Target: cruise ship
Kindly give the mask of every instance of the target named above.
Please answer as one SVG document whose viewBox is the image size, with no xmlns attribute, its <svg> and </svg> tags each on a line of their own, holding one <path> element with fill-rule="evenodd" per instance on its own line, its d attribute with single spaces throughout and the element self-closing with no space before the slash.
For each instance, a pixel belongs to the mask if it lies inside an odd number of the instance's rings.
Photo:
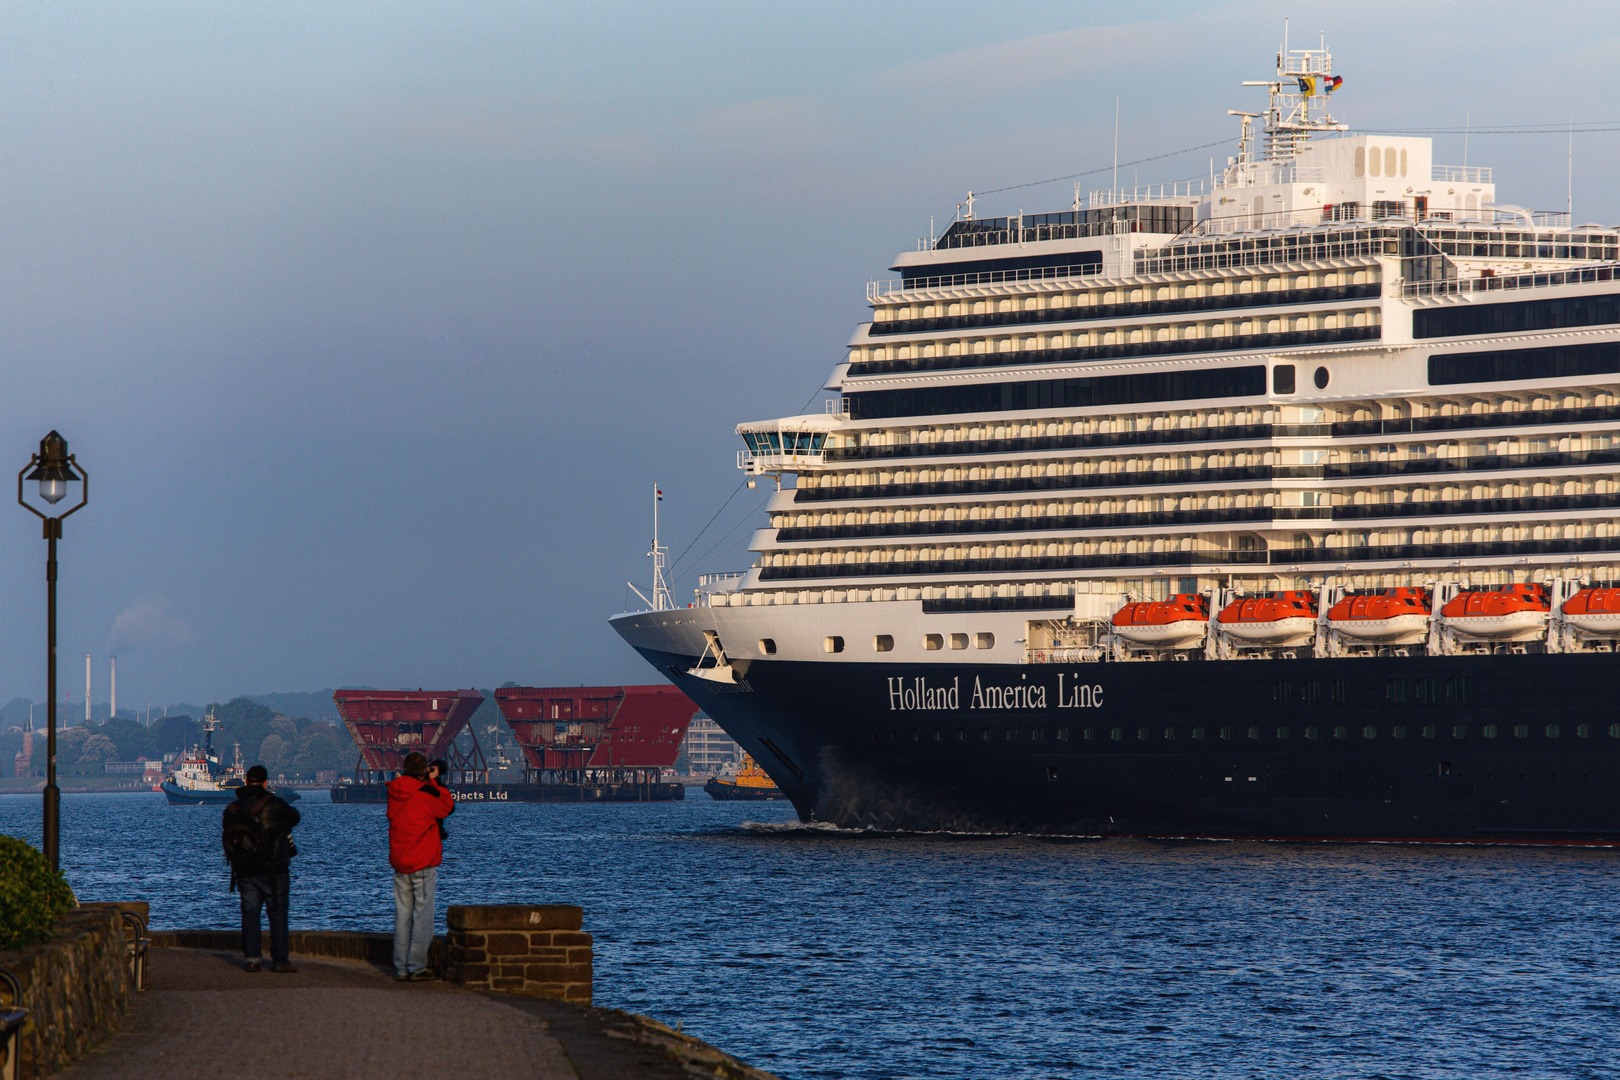
<svg viewBox="0 0 1620 1080">
<path fill-rule="evenodd" d="M 1237 153 L 1205 180 L 1090 192 L 1057 212 L 977 218 L 971 194 L 951 226 L 894 259 L 896 277 L 865 286 L 872 319 L 855 328 L 824 412 L 739 424 L 747 479 L 775 485 L 747 572 L 704 577 L 690 606 L 658 602 L 611 619 L 620 636 L 723 726 L 766 770 L 804 818 L 852 827 L 1116 836 L 1608 844 L 1620 840 L 1620 656 L 1620 232 L 1499 201 L 1490 167 L 1435 163 L 1430 138 L 1349 132 L 1329 111 L 1341 86 L 1328 51 L 1283 48 L 1273 77 L 1247 84 L 1264 111 L 1236 111 Z"/>
</svg>

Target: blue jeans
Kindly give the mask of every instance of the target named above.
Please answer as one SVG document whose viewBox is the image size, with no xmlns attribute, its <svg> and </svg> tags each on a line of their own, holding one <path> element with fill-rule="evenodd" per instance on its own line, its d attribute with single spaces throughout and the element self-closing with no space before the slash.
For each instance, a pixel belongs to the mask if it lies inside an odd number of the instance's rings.
<svg viewBox="0 0 1620 1080">
<path fill-rule="evenodd" d="M 238 877 L 238 886 L 240 891 L 242 948 L 245 958 L 256 959 L 261 957 L 261 928 L 260 909 L 266 907 L 270 926 L 272 964 L 288 963 L 289 953 L 288 909 L 290 888 L 290 875 L 285 871 L 274 875 Z"/>
<path fill-rule="evenodd" d="M 432 941 L 435 915 L 435 895 L 437 866 L 411 873 L 394 873 L 396 909 L 394 940 L 394 962 L 396 975 L 413 974 L 426 969 L 429 949 Z"/>
</svg>

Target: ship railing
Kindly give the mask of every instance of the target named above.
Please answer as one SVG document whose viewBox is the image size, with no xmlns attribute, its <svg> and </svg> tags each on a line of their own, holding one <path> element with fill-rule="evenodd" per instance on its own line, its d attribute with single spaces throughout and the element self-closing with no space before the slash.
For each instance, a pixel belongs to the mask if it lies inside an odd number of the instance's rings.
<svg viewBox="0 0 1620 1080">
<path fill-rule="evenodd" d="M 1205 194 L 1209 187 L 1209 181 L 1203 178 L 1168 183 L 1093 190 L 1088 193 L 1088 205 L 1093 208 L 1119 204 L 1148 202 L 1187 198 L 1197 198 Z"/>
<path fill-rule="evenodd" d="M 1431 165 L 1431 182 L 1493 184 L 1491 167 Z"/>
<path fill-rule="evenodd" d="M 1243 171 L 1237 178 L 1216 177 L 1211 190 L 1232 190 L 1262 186 L 1302 183 L 1325 183 L 1325 170 L 1319 166 L 1303 166 L 1291 164 L 1286 164 Z"/>
<path fill-rule="evenodd" d="M 1028 268 L 1016 270 L 971 273 L 867 282 L 867 299 L 872 299 L 903 292 L 1058 279 L 1098 275 L 1102 269 L 1099 263 L 1089 263 L 1078 265 Z"/>
<path fill-rule="evenodd" d="M 1565 270 L 1513 275 L 1501 275 L 1426 281 L 1407 282 L 1400 287 L 1403 298 L 1433 298 L 1500 291 L 1512 291 L 1616 280 L 1620 273 L 1620 263 L 1602 263 Z"/>
</svg>

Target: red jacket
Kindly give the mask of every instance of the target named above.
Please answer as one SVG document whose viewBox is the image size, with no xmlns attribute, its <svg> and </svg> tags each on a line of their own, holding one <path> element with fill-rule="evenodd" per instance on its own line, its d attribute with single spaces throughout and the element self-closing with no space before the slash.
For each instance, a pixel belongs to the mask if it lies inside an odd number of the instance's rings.
<svg viewBox="0 0 1620 1080">
<path fill-rule="evenodd" d="M 424 780 L 401 775 L 388 783 L 386 812 L 389 824 L 389 862 L 397 873 L 413 873 L 442 863 L 442 844 L 437 823 L 454 811 L 454 800 L 448 789 L 442 785 L 433 785 Z"/>
</svg>

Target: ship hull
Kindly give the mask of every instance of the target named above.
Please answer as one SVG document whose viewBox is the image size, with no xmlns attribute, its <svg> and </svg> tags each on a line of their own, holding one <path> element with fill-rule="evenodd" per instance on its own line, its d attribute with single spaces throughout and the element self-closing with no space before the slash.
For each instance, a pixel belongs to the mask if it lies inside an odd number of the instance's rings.
<svg viewBox="0 0 1620 1080">
<path fill-rule="evenodd" d="M 225 788 L 216 791 L 182 788 L 168 780 L 158 785 L 171 805 L 224 805 L 236 801 L 238 788 Z M 300 797 L 296 790 L 272 790 L 272 794 L 278 795 L 288 802 L 298 801 Z"/>
<path fill-rule="evenodd" d="M 786 795 L 778 788 L 745 787 L 741 785 L 716 779 L 711 779 L 704 785 L 704 791 L 715 801 L 777 801 L 786 799 Z"/>
<path fill-rule="evenodd" d="M 457 802 L 516 802 L 537 803 L 650 802 L 682 801 L 684 797 L 684 785 L 673 783 L 604 783 L 595 784 L 478 784 L 458 785 L 450 790 Z M 333 803 L 382 803 L 386 801 L 386 784 L 339 784 L 330 789 Z"/>
<path fill-rule="evenodd" d="M 850 827 L 1114 836 L 1602 844 L 1620 843 L 1620 739 L 1606 704 L 1620 688 L 1620 667 L 1609 653 L 1480 656 L 1113 663 L 1062 665 L 842 663 L 755 660 L 742 686 L 725 687 L 684 674 L 698 657 L 637 645 L 639 652 L 697 702 L 764 767 L 804 818 Z"/>
</svg>

